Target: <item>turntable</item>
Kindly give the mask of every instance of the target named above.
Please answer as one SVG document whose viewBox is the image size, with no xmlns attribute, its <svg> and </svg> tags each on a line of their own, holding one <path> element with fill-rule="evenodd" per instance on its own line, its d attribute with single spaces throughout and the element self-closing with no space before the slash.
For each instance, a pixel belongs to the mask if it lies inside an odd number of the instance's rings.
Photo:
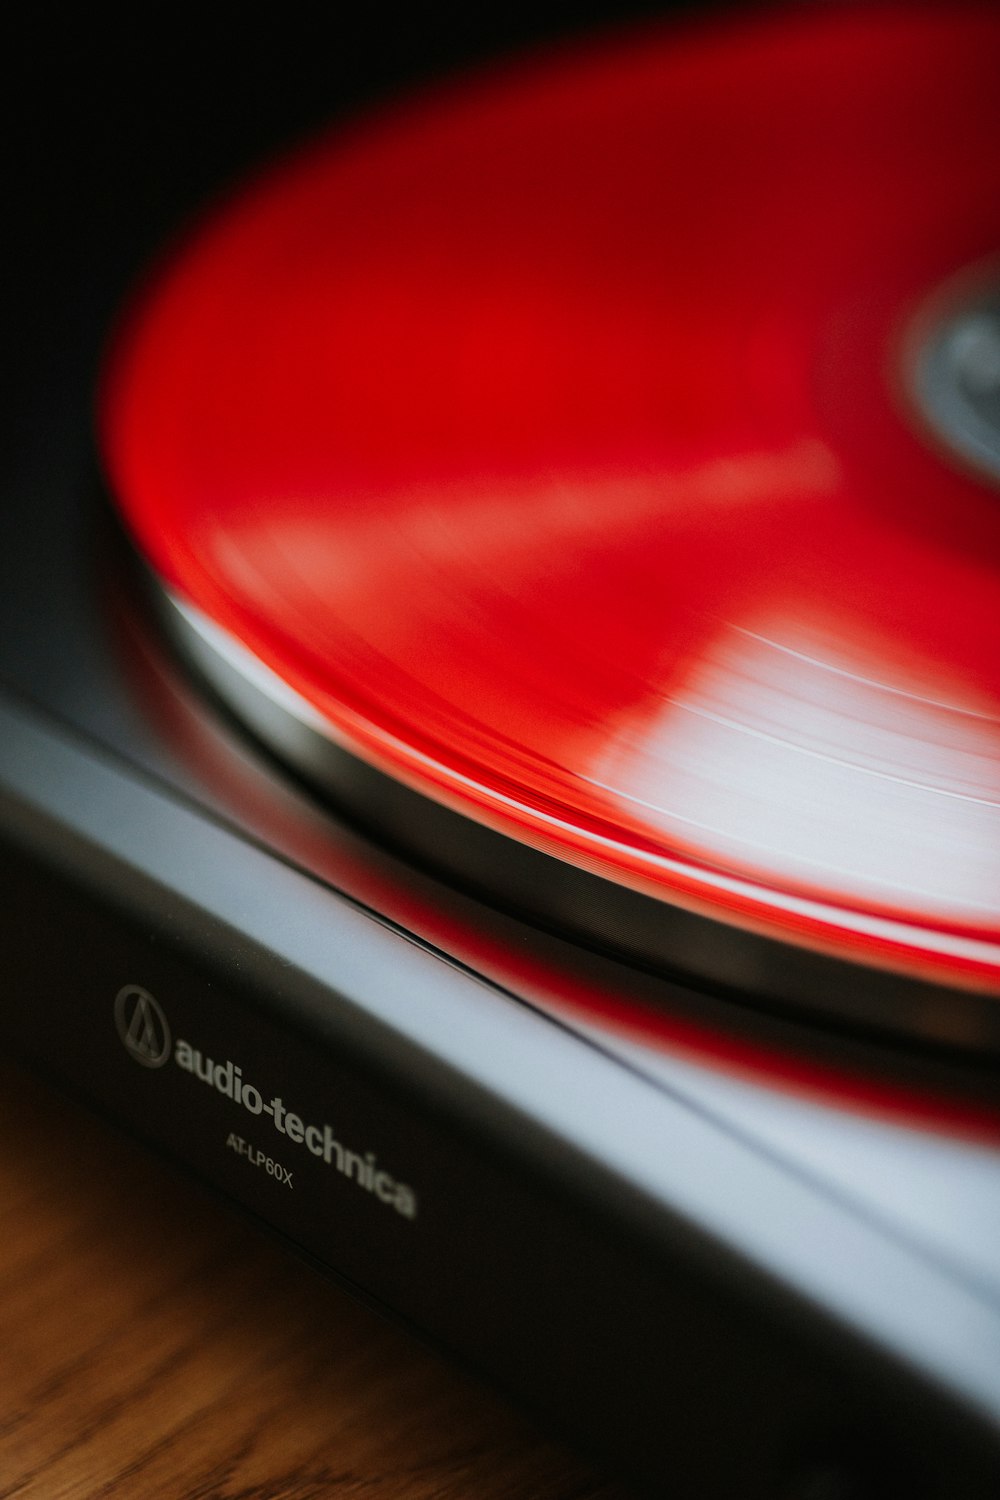
<svg viewBox="0 0 1000 1500">
<path fill-rule="evenodd" d="M 54 411 L 11 493 L 2 644 L 3 1028 L 7 1041 L 251 1212 L 312 1260 L 664 1492 L 703 1497 L 995 1496 L 1000 1472 L 1000 249 L 995 173 L 1000 22 L 992 7 L 876 5 L 692 19 L 557 45 L 373 108 L 277 158 L 192 220 L 128 297 L 102 360 L 97 400 L 100 483 L 84 483 L 79 442 L 60 446 Z"/>
</svg>

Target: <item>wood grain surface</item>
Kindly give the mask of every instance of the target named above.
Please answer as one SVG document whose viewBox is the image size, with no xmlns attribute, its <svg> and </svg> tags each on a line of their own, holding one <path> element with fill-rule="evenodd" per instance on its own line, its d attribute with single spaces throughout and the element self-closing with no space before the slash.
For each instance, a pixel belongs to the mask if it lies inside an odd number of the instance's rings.
<svg viewBox="0 0 1000 1500">
<path fill-rule="evenodd" d="M 195 1186 L 5 1059 L 0 1062 L 0 1497 L 64 1500 L 104 1497 L 162 1497 L 167 1500 L 316 1500 L 320 1497 L 369 1497 L 373 1500 L 625 1500 L 626 1490 L 601 1478 L 494 1397 L 322 1279 Z"/>
</svg>

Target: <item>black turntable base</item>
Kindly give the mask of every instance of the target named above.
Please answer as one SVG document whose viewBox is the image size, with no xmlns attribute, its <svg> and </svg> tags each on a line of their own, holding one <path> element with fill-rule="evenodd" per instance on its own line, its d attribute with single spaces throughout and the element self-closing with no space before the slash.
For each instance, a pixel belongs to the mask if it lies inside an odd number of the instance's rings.
<svg viewBox="0 0 1000 1500">
<path fill-rule="evenodd" d="M 1000 1482 L 1000 682 L 998 674 L 1000 358 L 995 86 L 1000 29 L 992 7 L 877 5 L 687 18 L 559 44 L 372 108 L 279 158 L 176 231 L 207 185 L 179 166 L 144 219 L 135 185 L 123 219 L 91 162 L 102 217 L 62 303 L 77 321 L 59 353 L 25 349 L 24 431 L 4 475 L 7 545 L 0 558 L 0 832 L 4 878 L 0 1025 L 9 1044 L 250 1212 L 318 1266 L 518 1396 L 659 1493 L 704 1497 L 995 1496 Z M 128 297 L 122 285 L 152 228 L 175 239 Z M 64 240 L 22 284 L 40 307 Z M 310 114 L 272 103 L 274 140 Z"/>
</svg>

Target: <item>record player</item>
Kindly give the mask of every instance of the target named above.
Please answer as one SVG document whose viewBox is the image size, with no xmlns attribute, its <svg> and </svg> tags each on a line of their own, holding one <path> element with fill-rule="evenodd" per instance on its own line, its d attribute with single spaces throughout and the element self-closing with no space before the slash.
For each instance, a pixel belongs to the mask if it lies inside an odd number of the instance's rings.
<svg viewBox="0 0 1000 1500">
<path fill-rule="evenodd" d="M 208 191 L 330 108 L 318 60 L 251 108 L 244 63 L 269 55 L 269 39 L 242 40 L 209 96 L 219 157 L 171 163 L 171 132 L 193 109 L 176 102 L 159 137 L 153 108 L 224 52 L 178 49 L 150 103 L 129 42 L 109 43 L 110 115 L 71 138 L 72 98 L 16 183 L 27 229 L 9 288 L 17 356 L 8 402 L 20 420 L 5 470 L 0 649 L 3 1031 L 7 1043 L 219 1190 L 344 1284 L 411 1325 L 660 1492 L 703 1497 L 994 1496 L 1000 1475 L 1000 687 L 996 621 L 1000 579 L 1000 226 L 995 189 L 1000 24 L 992 7 L 877 5 L 689 16 L 566 40 L 400 92 L 446 59 L 396 38 L 365 77 L 386 98 L 321 130 L 206 206 Z"/>
</svg>

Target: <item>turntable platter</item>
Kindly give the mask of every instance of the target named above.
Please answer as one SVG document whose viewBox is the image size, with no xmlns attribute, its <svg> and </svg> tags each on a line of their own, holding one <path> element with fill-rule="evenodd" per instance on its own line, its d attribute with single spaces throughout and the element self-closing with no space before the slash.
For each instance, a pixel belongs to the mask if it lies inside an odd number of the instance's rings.
<svg viewBox="0 0 1000 1500">
<path fill-rule="evenodd" d="M 311 145 L 236 194 L 187 237 L 138 297 L 112 351 L 101 402 L 104 458 L 127 527 L 176 606 L 178 625 L 219 688 L 273 735 L 308 774 L 375 817 L 387 785 L 431 813 L 407 830 L 426 858 L 465 871 L 454 844 L 500 834 L 505 847 L 542 855 L 525 896 L 523 862 L 477 853 L 477 877 L 521 905 L 579 910 L 599 942 L 613 942 L 619 907 L 579 899 L 579 871 L 645 903 L 644 932 L 665 923 L 663 944 L 630 937 L 626 945 L 670 963 L 677 911 L 728 935 L 745 957 L 742 970 L 677 943 L 677 965 L 741 985 L 764 943 L 782 948 L 799 980 L 764 975 L 752 987 L 786 996 L 817 993 L 807 955 L 829 956 L 865 973 L 879 1020 L 948 1035 L 946 1009 L 927 1022 L 927 996 L 951 995 L 954 1040 L 996 1040 L 1000 945 L 1000 499 L 989 461 L 949 428 L 949 381 L 976 385 L 975 420 L 987 430 L 1000 403 L 1000 322 L 990 323 L 1000 226 L 995 180 L 1000 17 L 989 7 L 889 8 L 813 11 L 648 32 L 558 52 L 439 90 Z M 856 1019 L 838 969 L 818 1003 Z"/>
</svg>

